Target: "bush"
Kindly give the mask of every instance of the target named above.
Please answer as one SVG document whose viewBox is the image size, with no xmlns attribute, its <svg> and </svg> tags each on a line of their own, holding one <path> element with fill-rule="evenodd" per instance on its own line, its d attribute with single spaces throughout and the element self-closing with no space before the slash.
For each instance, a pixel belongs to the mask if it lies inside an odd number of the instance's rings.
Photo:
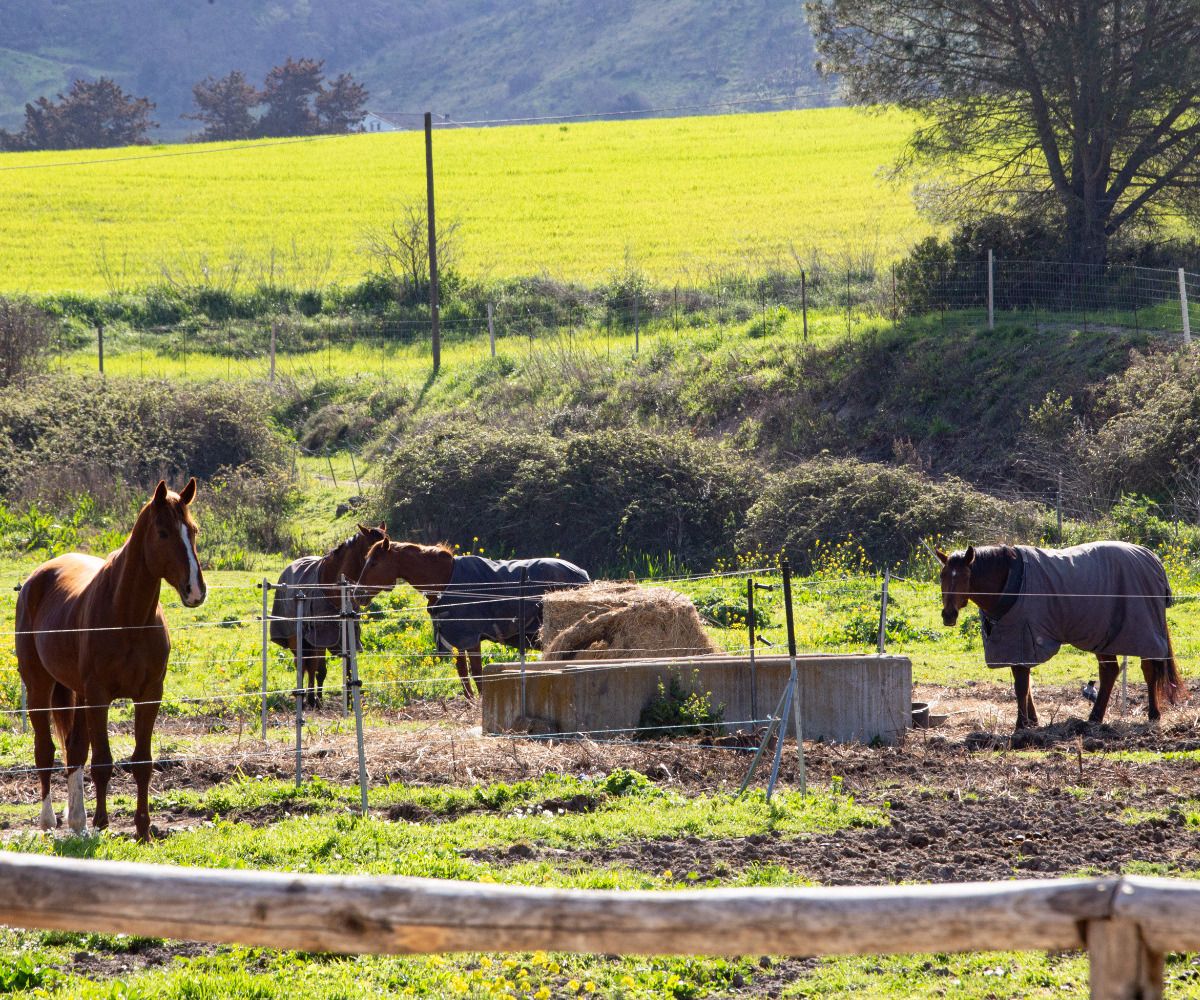
<svg viewBox="0 0 1200 1000">
<path fill-rule="evenodd" d="M 1042 511 L 1032 505 L 1004 502 L 980 492 L 955 477 L 935 481 L 910 469 L 843 459 L 811 461 L 774 477 L 748 512 L 738 545 L 743 548 L 761 546 L 769 551 L 786 551 L 794 564 L 808 568 L 817 542 L 836 542 L 853 536 L 876 565 L 893 565 L 906 559 L 921 540 L 935 536 L 962 537 L 977 543 L 1037 538 Z"/>
<path fill-rule="evenodd" d="M 54 322 L 46 312 L 30 303 L 19 300 L 0 298 L 0 386 L 6 386 L 29 376 L 43 369 L 54 331 Z"/>
<path fill-rule="evenodd" d="M 46 376 L 31 382 L 23 392 L 0 396 L 0 493 L 10 500 L 29 500 L 54 506 L 80 493 L 91 493 L 106 510 L 125 509 L 129 503 L 142 500 L 160 477 L 178 486 L 191 474 L 202 480 L 247 465 L 252 476 L 283 467 L 285 452 L 264 400 L 233 384 L 190 385 L 170 382 Z"/>
<path fill-rule="evenodd" d="M 530 432 L 458 425 L 451 430 L 411 435 L 398 443 L 385 472 L 384 514 L 395 536 L 411 535 L 428 540 L 481 538 L 491 554 L 560 554 L 595 571 L 625 566 L 645 554 L 692 566 L 708 565 L 715 554 L 732 554 L 732 543 L 751 495 L 746 464 L 712 446 L 681 436 L 661 436 L 634 429 L 575 434 L 561 440 Z"/>
<path fill-rule="evenodd" d="M 686 691 L 678 676 L 672 674 L 666 686 L 660 678 L 657 684 L 657 694 L 642 708 L 638 723 L 638 738 L 646 740 L 714 734 L 724 715 L 725 705 L 712 706 L 711 692 Z M 694 671 L 692 681 L 698 683 L 698 671 Z"/>
</svg>

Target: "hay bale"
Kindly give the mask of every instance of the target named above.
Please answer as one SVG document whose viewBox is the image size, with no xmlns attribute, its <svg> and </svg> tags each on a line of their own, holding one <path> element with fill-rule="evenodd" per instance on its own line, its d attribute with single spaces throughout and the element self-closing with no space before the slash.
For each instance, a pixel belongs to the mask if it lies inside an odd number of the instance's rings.
<svg viewBox="0 0 1200 1000">
<path fill-rule="evenodd" d="M 716 647 L 705 631 L 698 614 L 690 599 L 675 591 L 659 587 L 649 588 L 627 583 L 598 582 L 582 587 L 549 593 L 544 597 L 542 642 L 543 662 L 559 662 L 575 659 L 612 659 L 644 657 L 701 655 L 717 652 Z"/>
</svg>

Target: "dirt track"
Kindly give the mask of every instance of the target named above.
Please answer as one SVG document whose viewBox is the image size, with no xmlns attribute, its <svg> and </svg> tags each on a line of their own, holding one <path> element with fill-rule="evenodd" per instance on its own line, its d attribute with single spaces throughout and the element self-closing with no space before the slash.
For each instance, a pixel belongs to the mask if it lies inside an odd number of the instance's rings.
<svg viewBox="0 0 1200 1000">
<path fill-rule="evenodd" d="M 913 733 L 902 748 L 809 745 L 806 758 L 810 783 L 823 787 L 839 776 L 844 790 L 863 803 L 889 808 L 891 824 L 791 840 L 771 835 L 743 838 L 628 842 L 569 854 L 527 845 L 473 855 L 501 864 L 543 859 L 559 864 L 622 865 L 658 874 L 670 869 L 679 879 L 726 877 L 754 865 L 777 864 L 822 884 L 879 884 L 902 881 L 954 881 L 1117 871 L 1135 861 L 1164 866 L 1164 871 L 1200 870 L 1200 828 L 1189 826 L 1179 804 L 1200 797 L 1200 759 L 1112 760 L 1111 753 L 1122 750 L 1189 751 L 1200 748 L 1196 709 L 1175 711 L 1160 729 L 1143 724 L 1142 705 L 1131 705 L 1130 721 L 1092 727 L 1078 719 L 1088 706 L 1071 691 L 1039 691 L 1041 715 L 1055 723 L 1014 737 L 1009 728 L 1013 706 L 1006 688 L 917 692 L 951 714 L 947 727 Z M 368 740 L 371 780 L 464 785 L 528 778 L 550 772 L 596 775 L 626 766 L 687 794 L 734 790 L 744 776 L 749 754 L 685 741 L 647 745 L 479 737 L 472 706 L 460 701 L 426 705 L 402 720 L 407 728 L 372 730 Z M 287 746 L 243 739 L 222 754 L 166 767 L 154 777 L 155 792 L 178 787 L 202 788 L 242 775 L 292 776 L 294 760 Z M 348 785 L 358 780 L 351 732 L 337 732 L 311 738 L 305 760 L 306 773 Z M 0 793 L 10 802 L 34 803 L 37 783 L 27 774 L 0 775 Z M 163 834 L 212 819 L 202 812 L 173 809 L 155 815 Z M 225 818 L 257 824 L 270 823 L 283 814 L 283 806 L 224 814 Z M 167 720 L 163 732 L 179 737 L 200 732 L 208 723 Z M 795 756 L 789 750 L 782 773 L 783 787 L 794 786 Z M 421 822 L 434 820 L 402 809 L 390 819 Z M 1122 822 L 1127 809 L 1141 812 L 1141 823 Z M 130 817 L 117 813 L 113 826 L 124 831 Z M 129 777 L 118 777 L 113 791 L 125 792 Z M 558 807 L 587 809 L 587 802 L 565 802 Z"/>
</svg>

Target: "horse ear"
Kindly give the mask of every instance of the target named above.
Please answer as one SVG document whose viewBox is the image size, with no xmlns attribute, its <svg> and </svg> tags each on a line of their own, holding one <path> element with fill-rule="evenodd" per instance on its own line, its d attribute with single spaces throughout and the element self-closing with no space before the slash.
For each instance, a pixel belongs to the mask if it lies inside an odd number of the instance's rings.
<svg viewBox="0 0 1200 1000">
<path fill-rule="evenodd" d="M 197 481 L 193 476 L 180 493 L 180 502 L 186 506 L 191 504 L 196 494 L 197 488 Z"/>
<path fill-rule="evenodd" d="M 155 490 L 152 498 L 152 502 L 161 504 L 166 500 L 168 489 L 165 480 L 160 480 Z"/>
<path fill-rule="evenodd" d="M 949 557 L 946 553 L 939 549 L 935 549 L 934 553 L 941 565 L 945 566 L 948 561 Z"/>
<path fill-rule="evenodd" d="M 975 557 L 975 550 L 973 546 L 968 546 L 965 553 L 965 560 L 968 566 L 973 564 Z"/>
<path fill-rule="evenodd" d="M 360 521 L 357 526 L 361 534 L 370 536 L 372 530 L 370 527 L 363 525 Z"/>
<path fill-rule="evenodd" d="M 387 528 L 386 521 L 381 520 L 378 526 L 379 530 L 387 534 Z"/>
</svg>

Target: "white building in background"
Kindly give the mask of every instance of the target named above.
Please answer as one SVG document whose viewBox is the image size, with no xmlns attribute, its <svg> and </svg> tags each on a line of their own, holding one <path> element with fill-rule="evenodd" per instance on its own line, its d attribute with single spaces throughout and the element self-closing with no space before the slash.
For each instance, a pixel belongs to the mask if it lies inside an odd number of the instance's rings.
<svg viewBox="0 0 1200 1000">
<path fill-rule="evenodd" d="M 368 133 L 396 131 L 410 129 L 415 127 L 413 122 L 414 116 L 385 112 L 367 111 L 362 119 L 361 130 Z"/>
</svg>

